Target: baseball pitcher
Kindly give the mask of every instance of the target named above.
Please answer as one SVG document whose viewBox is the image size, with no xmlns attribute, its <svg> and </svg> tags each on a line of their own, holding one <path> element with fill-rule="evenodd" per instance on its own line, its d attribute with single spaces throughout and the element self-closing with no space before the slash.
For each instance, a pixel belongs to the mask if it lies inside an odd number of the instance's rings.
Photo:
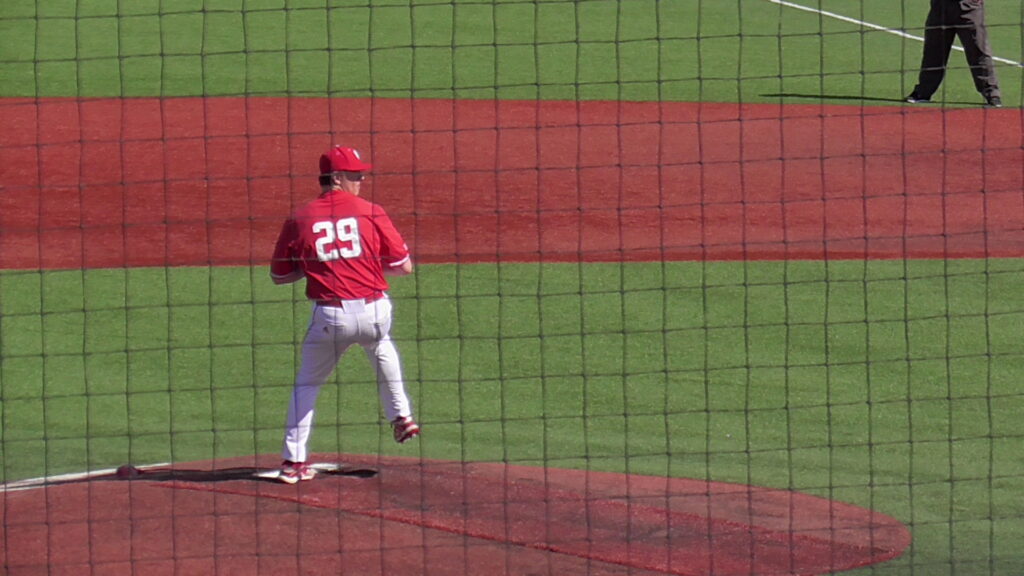
<svg viewBox="0 0 1024 576">
<path fill-rule="evenodd" d="M 301 365 L 296 377 L 286 419 L 282 466 L 278 479 L 289 484 L 314 478 L 317 470 L 307 465 L 307 446 L 313 425 L 315 404 L 320 389 L 347 349 L 356 343 L 362 347 L 376 370 L 379 394 L 385 415 L 392 425 L 395 441 L 402 443 L 418 435 L 421 430 L 412 417 L 411 405 L 404 387 L 398 352 L 389 335 L 392 318 L 392 305 L 387 293 L 389 286 L 384 276 L 411 274 L 413 269 L 408 247 L 384 210 L 380 206 L 359 197 L 361 184 L 371 167 L 354 148 L 335 146 L 320 157 L 320 195 L 285 221 L 275 246 L 270 273 L 275 284 L 287 284 L 306 278 L 306 295 L 313 303 L 312 317 L 302 345 Z"/>
</svg>

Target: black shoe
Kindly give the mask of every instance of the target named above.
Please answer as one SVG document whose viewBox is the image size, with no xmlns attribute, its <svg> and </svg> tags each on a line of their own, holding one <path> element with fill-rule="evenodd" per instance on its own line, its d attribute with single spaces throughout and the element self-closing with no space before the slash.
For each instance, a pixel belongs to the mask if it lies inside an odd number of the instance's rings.
<svg viewBox="0 0 1024 576">
<path fill-rule="evenodd" d="M 919 96 L 916 92 L 913 92 L 905 98 L 905 102 L 912 103 L 930 103 L 931 101 L 929 97 L 923 97 Z"/>
<path fill-rule="evenodd" d="M 990 96 L 986 98 L 986 105 L 989 107 L 1001 108 L 1003 105 L 1000 96 Z"/>
</svg>

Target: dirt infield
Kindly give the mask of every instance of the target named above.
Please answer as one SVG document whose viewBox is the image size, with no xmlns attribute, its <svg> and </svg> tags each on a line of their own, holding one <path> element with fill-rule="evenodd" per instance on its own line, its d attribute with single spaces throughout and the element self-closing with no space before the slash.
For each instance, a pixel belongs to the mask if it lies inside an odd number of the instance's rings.
<svg viewBox="0 0 1024 576">
<path fill-rule="evenodd" d="M 421 262 L 578 261 L 1016 257 L 1024 256 L 1021 110 L 702 103 L 575 102 L 282 98 L 0 99 L 0 237 L 0 268 L 30 269 L 186 265 L 265 265 L 280 223 L 291 207 L 316 195 L 316 158 L 333 142 L 361 147 L 376 165 L 363 193 L 387 207 Z"/>
<path fill-rule="evenodd" d="M 5 567 L 8 575 L 57 574 L 430 574 L 750 575 L 821 574 L 884 561 L 899 556 L 910 543 L 910 534 L 898 520 L 860 508 L 799 493 L 725 483 L 485 463 L 466 463 L 366 456 L 319 454 L 316 460 L 342 462 L 342 471 L 292 486 L 256 479 L 247 474 L 257 466 L 272 467 L 278 462 L 274 456 L 181 464 L 124 481 L 111 475 L 61 482 L 1 494 Z"/>
</svg>

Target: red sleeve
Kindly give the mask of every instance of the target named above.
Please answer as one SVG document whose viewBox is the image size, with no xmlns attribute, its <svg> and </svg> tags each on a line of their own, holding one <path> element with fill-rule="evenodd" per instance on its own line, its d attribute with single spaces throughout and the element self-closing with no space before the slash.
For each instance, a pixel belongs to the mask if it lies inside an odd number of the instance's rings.
<svg viewBox="0 0 1024 576">
<path fill-rule="evenodd" d="M 297 239 L 297 229 L 294 220 L 288 218 L 283 225 L 277 240 L 271 262 L 270 273 L 272 277 L 281 278 L 288 278 L 302 272 L 296 264 L 294 248 L 294 244 Z"/>
<path fill-rule="evenodd" d="M 409 250 L 407 245 L 393 224 L 389 217 L 383 210 L 379 210 L 375 218 L 375 222 L 380 235 L 380 254 L 383 266 L 388 267 L 398 267 L 405 263 L 410 257 Z"/>
</svg>

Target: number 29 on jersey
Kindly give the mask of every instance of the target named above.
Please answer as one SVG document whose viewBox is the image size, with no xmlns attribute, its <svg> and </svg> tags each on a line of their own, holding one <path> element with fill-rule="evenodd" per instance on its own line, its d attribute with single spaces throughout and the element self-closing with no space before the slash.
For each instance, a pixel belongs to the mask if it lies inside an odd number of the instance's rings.
<svg viewBox="0 0 1024 576">
<path fill-rule="evenodd" d="M 317 237 L 315 244 L 316 252 L 319 260 L 324 262 L 336 260 L 340 258 L 354 258 L 360 256 L 362 252 L 357 218 L 342 218 L 336 222 L 326 221 L 318 221 L 312 225 L 312 231 Z"/>
</svg>

